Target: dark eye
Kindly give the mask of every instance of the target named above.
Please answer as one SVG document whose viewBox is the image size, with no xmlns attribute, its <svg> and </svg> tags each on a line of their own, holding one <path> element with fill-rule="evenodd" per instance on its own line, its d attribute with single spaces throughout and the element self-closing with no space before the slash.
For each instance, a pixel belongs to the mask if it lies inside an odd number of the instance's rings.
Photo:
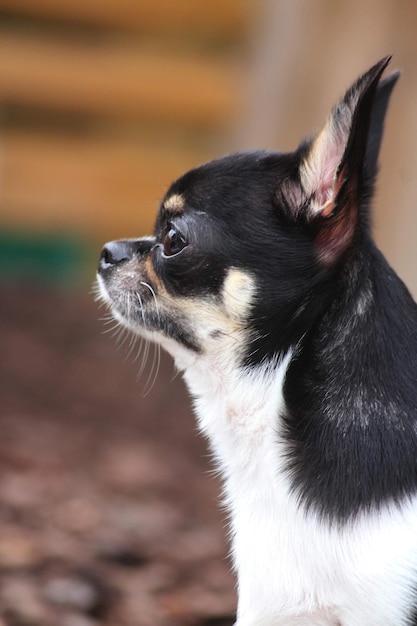
<svg viewBox="0 0 417 626">
<path fill-rule="evenodd" d="M 166 256 L 172 256 L 179 253 L 187 244 L 186 240 L 184 238 L 178 231 L 171 227 L 167 232 L 163 240 L 163 251 Z"/>
</svg>

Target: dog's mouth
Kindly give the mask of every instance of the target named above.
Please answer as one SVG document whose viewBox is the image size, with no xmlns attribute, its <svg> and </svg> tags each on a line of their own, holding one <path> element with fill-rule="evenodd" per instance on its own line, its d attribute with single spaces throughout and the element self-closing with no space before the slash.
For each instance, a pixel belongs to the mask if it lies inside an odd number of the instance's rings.
<svg viewBox="0 0 417 626">
<path fill-rule="evenodd" d="M 200 353 L 200 347 L 193 330 L 192 323 L 184 310 L 181 309 L 181 304 L 149 276 L 150 272 L 154 273 L 150 264 L 145 262 L 146 258 L 136 254 L 130 258 L 126 258 L 123 251 L 109 253 L 108 248 L 120 242 L 112 242 L 104 247 L 99 264 L 97 275 L 96 291 L 98 300 L 105 304 L 114 319 L 121 325 L 135 334 L 165 346 L 166 339 L 170 339 L 195 353 Z"/>
<path fill-rule="evenodd" d="M 134 289 L 128 289 L 120 288 L 115 280 L 104 278 L 99 272 L 97 275 L 97 286 L 96 291 L 98 299 L 102 301 L 116 320 L 121 324 L 137 334 L 142 334 L 146 332 L 154 332 L 162 330 L 160 317 L 158 313 L 159 310 L 155 292 L 151 285 L 145 281 L 140 281 Z"/>
</svg>

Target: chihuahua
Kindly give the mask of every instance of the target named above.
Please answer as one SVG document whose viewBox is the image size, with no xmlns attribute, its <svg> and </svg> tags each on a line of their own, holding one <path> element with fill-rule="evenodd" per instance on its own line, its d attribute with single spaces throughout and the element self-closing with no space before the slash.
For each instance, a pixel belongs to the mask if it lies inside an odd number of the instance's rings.
<svg viewBox="0 0 417 626">
<path fill-rule="evenodd" d="M 163 346 L 173 357 L 191 393 L 201 431 L 207 436 L 224 481 L 225 499 L 230 516 L 232 555 L 238 581 L 237 626 L 417 626 L 417 305 L 371 239 L 369 212 L 386 109 L 399 73 L 380 79 L 390 59 L 385 57 L 361 76 L 334 108 L 322 131 L 290 153 L 255 151 L 232 154 L 193 169 L 174 182 L 162 200 L 153 237 L 112 241 L 103 247 L 98 272 L 99 291 L 115 318 L 131 331 Z"/>
</svg>

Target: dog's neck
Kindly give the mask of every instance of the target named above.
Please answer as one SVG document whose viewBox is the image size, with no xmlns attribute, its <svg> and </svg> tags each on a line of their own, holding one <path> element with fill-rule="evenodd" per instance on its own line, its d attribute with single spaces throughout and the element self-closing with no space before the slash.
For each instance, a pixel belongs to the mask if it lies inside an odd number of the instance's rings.
<svg viewBox="0 0 417 626">
<path fill-rule="evenodd" d="M 183 371 L 185 381 L 194 400 L 194 406 L 200 430 L 208 437 L 217 461 L 226 475 L 238 469 L 263 446 L 269 431 L 276 430 L 278 418 L 283 407 L 283 385 L 291 354 L 291 350 L 286 356 L 270 364 L 253 369 L 237 367 L 226 359 L 220 360 L 209 357 L 201 357 Z"/>
</svg>

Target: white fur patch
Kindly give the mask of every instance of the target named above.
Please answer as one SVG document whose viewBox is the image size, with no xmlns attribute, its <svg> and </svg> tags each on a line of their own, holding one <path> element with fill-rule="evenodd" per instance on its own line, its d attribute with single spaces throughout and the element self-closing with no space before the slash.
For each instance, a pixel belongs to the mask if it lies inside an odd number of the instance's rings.
<svg viewBox="0 0 417 626">
<path fill-rule="evenodd" d="M 401 507 L 392 506 L 375 515 L 366 515 L 342 528 L 332 527 L 302 510 L 291 492 L 285 468 L 286 444 L 280 433 L 280 412 L 283 407 L 282 387 L 290 357 L 290 353 L 278 366 L 242 371 L 236 370 L 231 359 L 225 358 L 221 368 L 208 357 L 196 360 L 183 374 L 194 399 L 200 428 L 209 438 L 224 479 L 226 503 L 230 513 L 233 558 L 238 577 L 239 599 L 237 626 L 406 626 L 405 616 L 412 603 L 413 588 L 417 581 L 417 498 Z"/>
</svg>

